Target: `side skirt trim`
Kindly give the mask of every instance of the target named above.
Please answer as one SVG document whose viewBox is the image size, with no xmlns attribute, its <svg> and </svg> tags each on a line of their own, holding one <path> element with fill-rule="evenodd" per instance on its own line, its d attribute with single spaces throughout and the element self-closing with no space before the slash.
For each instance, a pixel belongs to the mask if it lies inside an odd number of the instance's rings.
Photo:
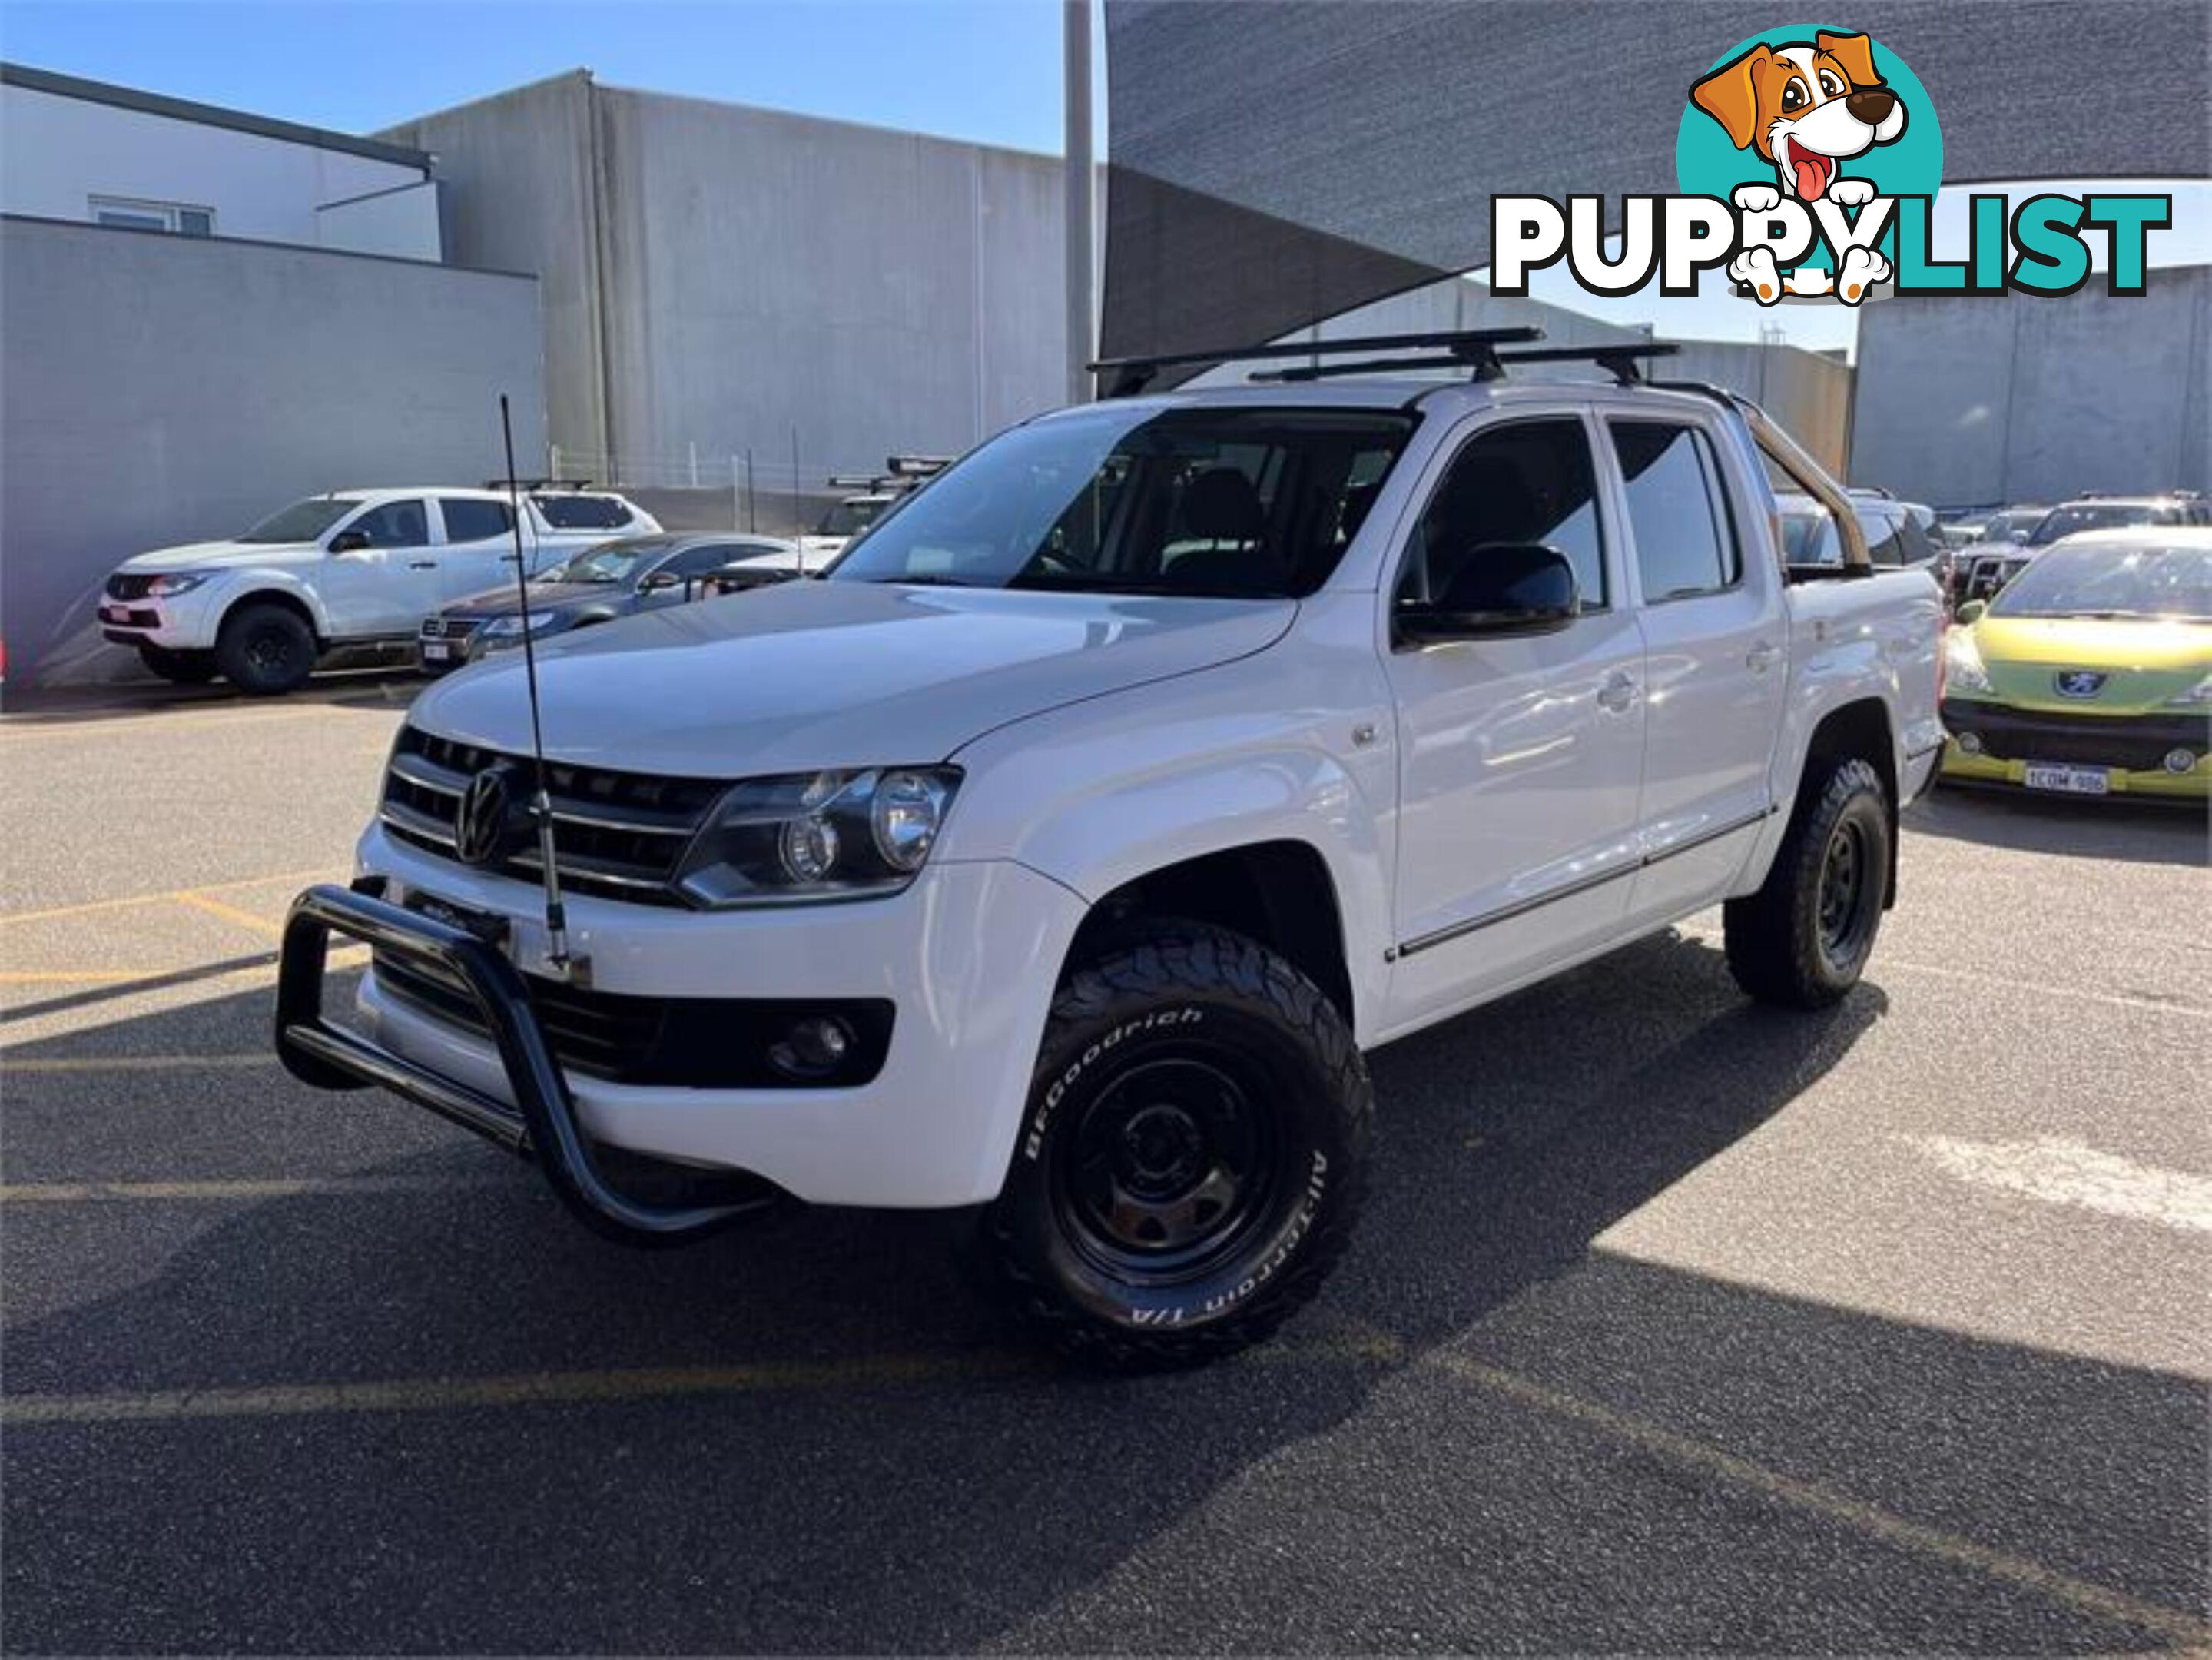
<svg viewBox="0 0 2212 1660">
<path fill-rule="evenodd" d="M 1655 854 L 1649 854 L 1617 869 L 1577 879 L 1548 891 L 1416 938 L 1385 952 L 1385 962 L 1395 961 L 1442 945 L 1620 879 L 1761 823 L 1780 810 L 1771 804 L 1767 808 L 1698 834 Z"/>
</svg>

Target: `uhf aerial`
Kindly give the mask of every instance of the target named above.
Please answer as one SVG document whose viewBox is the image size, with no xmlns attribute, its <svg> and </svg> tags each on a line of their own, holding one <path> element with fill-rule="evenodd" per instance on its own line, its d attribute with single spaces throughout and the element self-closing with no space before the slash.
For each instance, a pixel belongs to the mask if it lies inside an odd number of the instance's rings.
<svg viewBox="0 0 2212 1660">
<path fill-rule="evenodd" d="M 521 636 L 526 668 L 536 786 L 530 810 L 536 824 L 544 891 L 548 963 L 562 979 L 579 978 L 584 964 L 568 952 L 564 908 L 559 885 L 553 817 L 542 733 L 541 708 L 528 601 L 528 575 L 521 527 L 522 500 L 515 467 L 508 398 L 503 392 L 499 399 L 515 560 Z"/>
</svg>

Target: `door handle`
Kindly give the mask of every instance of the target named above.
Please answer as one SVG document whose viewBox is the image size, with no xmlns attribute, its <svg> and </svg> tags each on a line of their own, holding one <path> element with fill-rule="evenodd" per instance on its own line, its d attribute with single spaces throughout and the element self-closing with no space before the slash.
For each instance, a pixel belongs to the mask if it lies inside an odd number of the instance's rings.
<svg viewBox="0 0 2212 1660">
<path fill-rule="evenodd" d="M 1746 661 L 1748 668 L 1755 673 L 1764 673 L 1777 661 L 1780 654 L 1779 648 L 1771 642 L 1761 642 L 1752 647 L 1747 654 Z"/>
<path fill-rule="evenodd" d="M 1596 695 L 1596 700 L 1601 707 L 1611 712 L 1618 713 L 1625 711 L 1633 704 L 1637 696 L 1637 684 L 1627 673 L 1617 672 L 1603 683 Z"/>
<path fill-rule="evenodd" d="M 436 569 L 437 562 L 434 560 L 410 561 L 408 569 L 415 570 L 428 570 Z"/>
</svg>

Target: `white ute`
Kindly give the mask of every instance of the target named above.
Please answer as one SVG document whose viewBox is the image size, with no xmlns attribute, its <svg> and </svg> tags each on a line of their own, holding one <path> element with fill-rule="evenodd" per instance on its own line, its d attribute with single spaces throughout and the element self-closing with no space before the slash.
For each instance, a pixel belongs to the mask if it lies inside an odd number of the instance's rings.
<svg viewBox="0 0 2212 1660">
<path fill-rule="evenodd" d="M 1468 385 L 1330 380 L 1147 395 L 1128 365 L 1122 395 L 1028 422 L 958 461 L 857 542 L 827 578 L 621 621 L 545 647 L 536 662 L 558 908 L 544 888 L 531 699 L 520 658 L 461 674 L 422 694 L 398 738 L 353 886 L 303 893 L 287 933 L 276 1046 L 295 1074 L 327 1088 L 380 1084 L 531 1157 L 580 1218 L 624 1239 L 686 1238 L 776 1193 L 828 1205 L 985 1207 L 982 1237 L 1024 1311 L 1070 1349 L 1112 1365 L 1181 1364 L 1257 1340 L 1312 1294 L 1352 1230 L 1369 1161 L 1368 1051 L 1724 902 L 1727 962 L 1749 995 L 1801 1009 L 1833 1003 L 1856 983 L 1893 891 L 1898 814 L 1936 766 L 1940 599 L 1926 573 L 1874 568 L 1838 488 L 1754 408 L 1706 389 L 1598 382 L 1522 382 L 1490 334 L 1437 343 L 1483 373 Z M 1783 564 L 1765 456 L 1844 526 L 1843 564 L 1794 575 Z M 332 933 L 374 946 L 351 1027 L 323 1015 L 322 963 Z"/>
<path fill-rule="evenodd" d="M 514 580 L 514 519 L 505 490 L 416 487 L 336 491 L 294 502 L 234 539 L 180 545 L 129 559 L 106 581 L 98 610 L 105 639 L 136 648 L 146 668 L 173 683 L 202 684 L 221 675 L 246 693 L 276 695 L 302 684 L 325 654 L 351 648 L 411 645 L 421 618 L 458 599 Z M 532 489 L 523 496 L 522 543 L 531 570 L 612 537 L 659 531 L 657 521 L 620 496 L 564 488 Z"/>
</svg>

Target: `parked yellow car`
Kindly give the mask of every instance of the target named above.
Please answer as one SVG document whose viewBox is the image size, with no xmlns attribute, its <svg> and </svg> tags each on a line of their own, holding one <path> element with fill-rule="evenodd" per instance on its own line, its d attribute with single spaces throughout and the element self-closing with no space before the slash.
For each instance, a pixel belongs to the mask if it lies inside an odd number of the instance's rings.
<svg viewBox="0 0 2212 1660">
<path fill-rule="evenodd" d="M 2150 526 L 2071 537 L 2041 553 L 1992 600 L 1962 605 L 1947 641 L 1942 718 L 1948 736 L 1941 770 L 1947 778 L 2070 794 L 2212 799 L 2212 529 Z"/>
</svg>

